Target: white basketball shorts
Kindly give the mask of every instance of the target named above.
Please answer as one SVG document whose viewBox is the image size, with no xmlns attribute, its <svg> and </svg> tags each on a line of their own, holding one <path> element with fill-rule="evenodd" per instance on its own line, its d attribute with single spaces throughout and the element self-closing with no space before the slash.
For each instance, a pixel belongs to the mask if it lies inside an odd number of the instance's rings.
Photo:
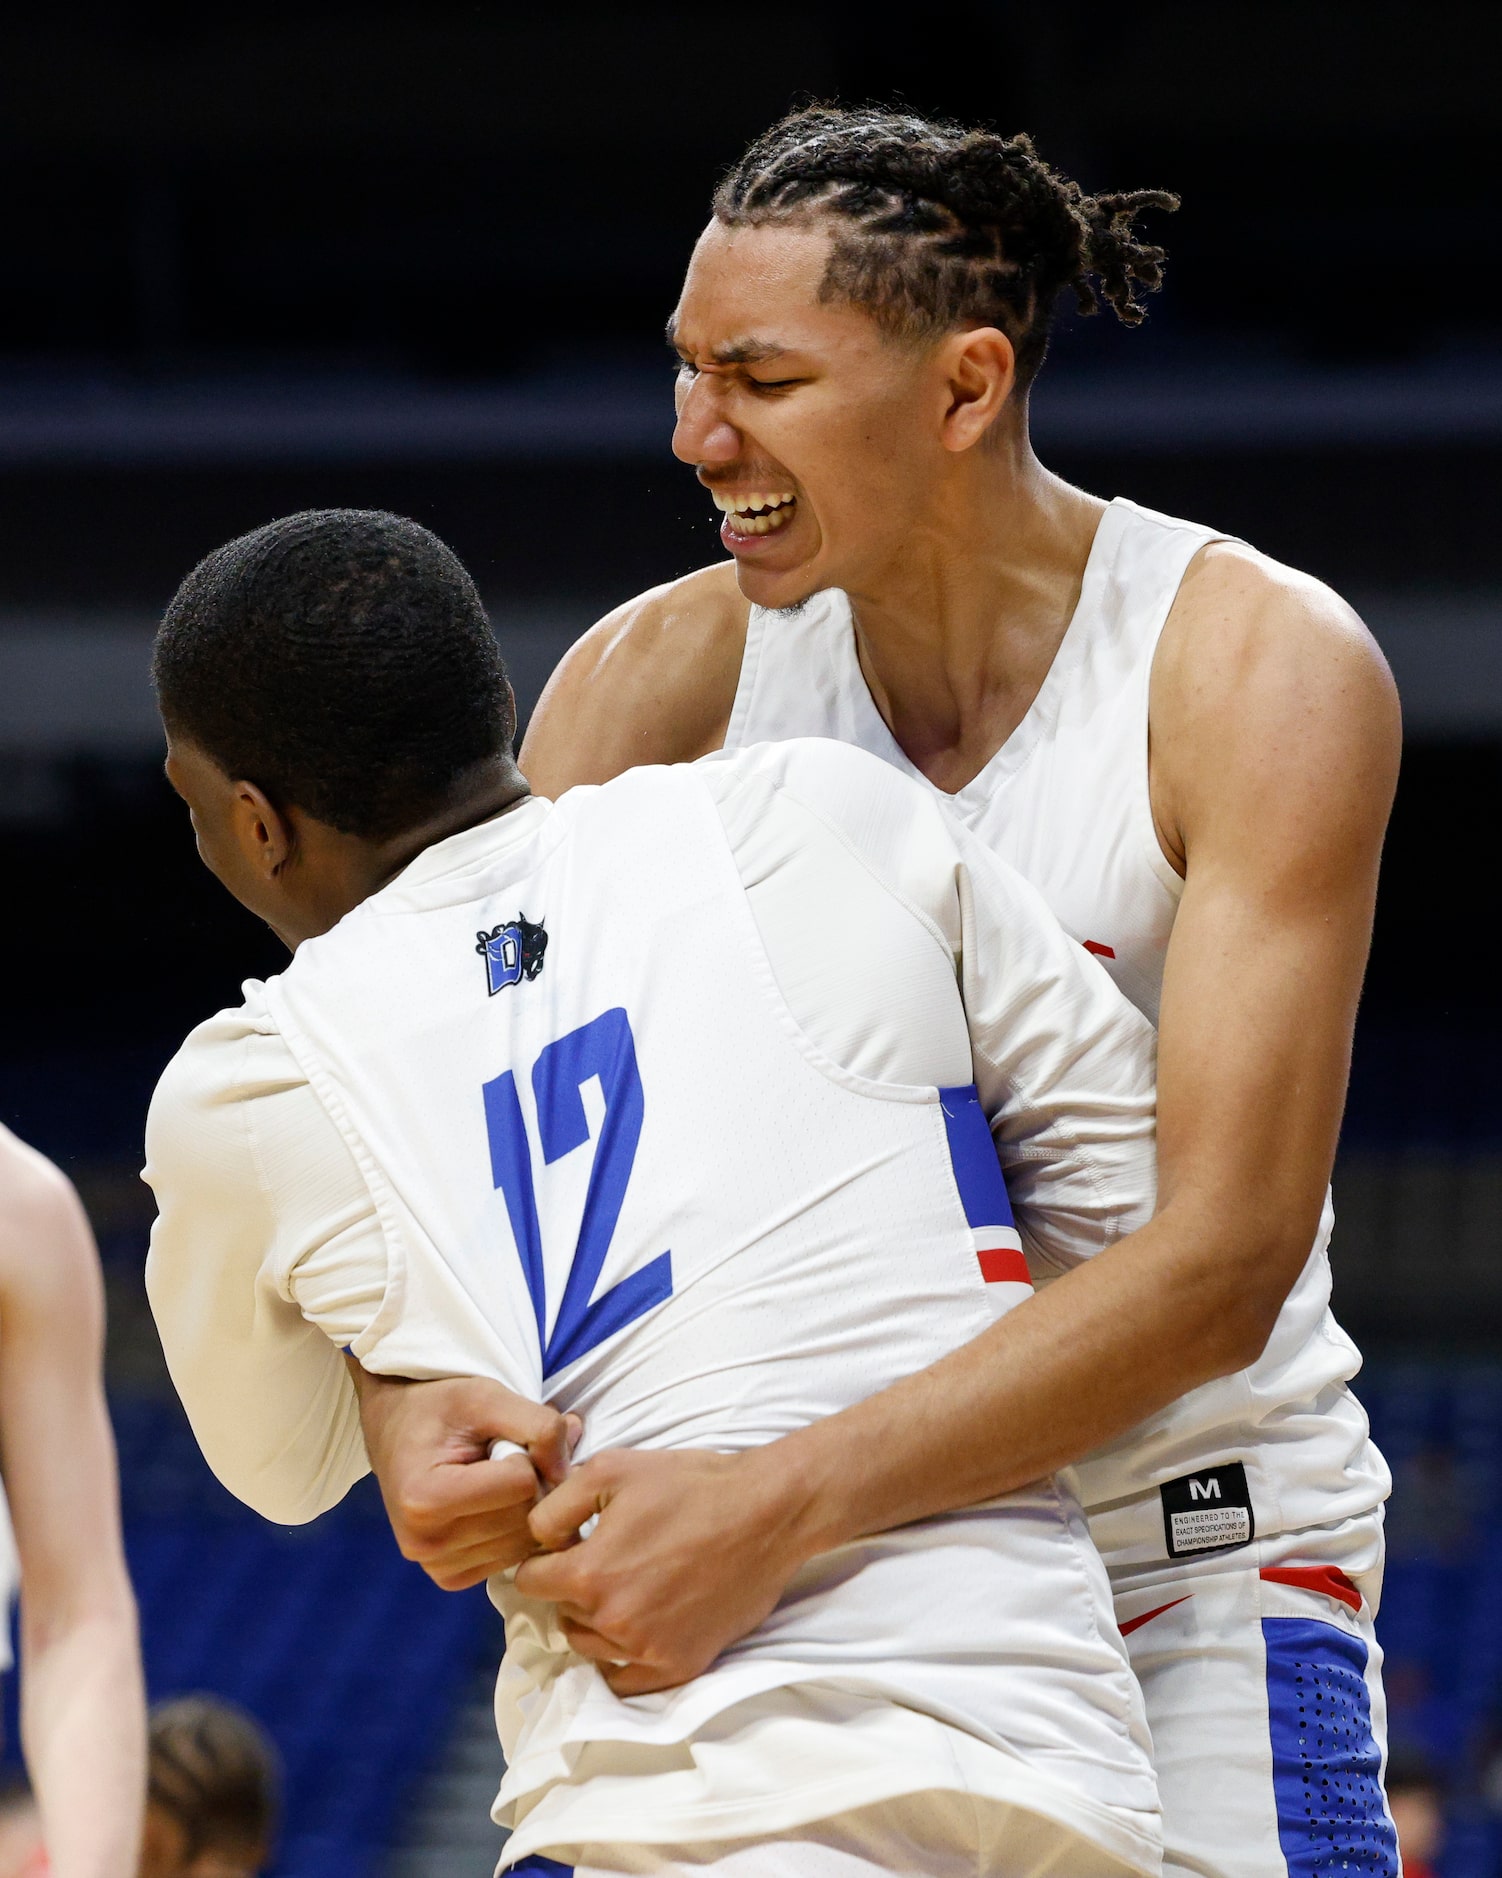
<svg viewBox="0 0 1502 1878">
<path fill-rule="evenodd" d="M 1164 1819 L 1166 1878 L 1399 1878 L 1396 1837 L 1384 1795 L 1386 1718 L 1374 1621 L 1381 1580 L 1381 1513 L 1332 1527 L 1260 1540 L 1240 1551 L 1113 1575 L 1117 1617 L 1146 1700 Z"/>
<path fill-rule="evenodd" d="M 961 1793 L 929 1792 L 908 1795 L 778 1834 L 677 1846 L 584 1846 L 574 1849 L 575 1864 L 532 1853 L 510 1868 L 503 1878 L 868 1878 L 894 1873 L 931 1878 L 1131 1878 L 1128 1867 L 1059 1824 L 1016 1808 L 975 1804 Z"/>
</svg>

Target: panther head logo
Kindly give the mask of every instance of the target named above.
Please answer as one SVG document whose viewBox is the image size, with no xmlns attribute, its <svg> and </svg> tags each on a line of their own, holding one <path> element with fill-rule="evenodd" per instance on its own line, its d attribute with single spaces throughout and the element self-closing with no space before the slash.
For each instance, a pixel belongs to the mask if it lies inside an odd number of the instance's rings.
<svg viewBox="0 0 1502 1878">
<path fill-rule="evenodd" d="M 520 913 L 515 919 L 499 924 L 489 932 L 478 932 L 475 949 L 486 959 L 488 996 L 521 981 L 535 979 L 541 971 L 548 942 L 548 934 L 543 923 L 530 921 Z"/>
</svg>

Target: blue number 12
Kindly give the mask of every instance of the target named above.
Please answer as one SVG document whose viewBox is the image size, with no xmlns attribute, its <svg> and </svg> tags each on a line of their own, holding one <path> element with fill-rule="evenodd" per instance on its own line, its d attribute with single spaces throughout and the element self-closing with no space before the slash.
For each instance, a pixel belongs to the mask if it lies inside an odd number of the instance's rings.
<svg viewBox="0 0 1502 1878">
<path fill-rule="evenodd" d="M 547 1334 L 546 1292 L 540 1229 L 530 1149 L 513 1073 L 508 1071 L 482 1086 L 494 1184 L 503 1194 L 537 1322 L 546 1379 L 672 1295 L 671 1253 L 664 1252 L 595 1299 L 593 1293 L 612 1241 L 632 1170 L 642 1127 L 644 1100 L 632 1031 L 624 1009 L 614 1008 L 545 1047 L 534 1065 L 532 1076 L 543 1162 L 550 1166 L 591 1138 L 581 1093 L 584 1082 L 598 1077 L 605 1103 L 575 1251 L 550 1338 Z"/>
</svg>

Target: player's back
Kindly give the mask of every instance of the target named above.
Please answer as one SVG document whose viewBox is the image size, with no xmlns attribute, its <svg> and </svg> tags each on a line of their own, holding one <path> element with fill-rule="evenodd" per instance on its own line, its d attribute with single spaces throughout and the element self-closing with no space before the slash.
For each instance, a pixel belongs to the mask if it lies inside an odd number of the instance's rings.
<svg viewBox="0 0 1502 1878">
<path fill-rule="evenodd" d="M 357 1138 L 401 1264 L 401 1302 L 355 1351 L 369 1366 L 415 1374 L 467 1356 L 526 1394 L 556 1400 L 586 1416 L 590 1445 L 750 1447 L 828 1413 L 951 1349 L 1029 1291 L 1000 1171 L 974 1089 L 876 1083 L 828 1059 L 791 1019 L 772 975 L 712 799 L 693 770 L 647 770 L 533 810 L 528 839 L 502 821 L 466 836 L 473 858 L 421 862 L 300 954 L 267 994 L 284 1037 Z"/>
<path fill-rule="evenodd" d="M 298 957 L 266 995 L 278 1028 L 356 1154 L 381 1214 L 390 1258 L 386 1300 L 354 1352 L 368 1368 L 412 1376 L 479 1372 L 583 1414 L 588 1445 L 749 1447 L 849 1405 L 963 1344 L 1029 1291 L 987 1123 L 973 1088 L 874 1081 L 826 1057 L 795 1021 L 779 988 L 702 770 L 642 770 L 442 842 Z M 681 1741 L 736 1702 L 774 1688 L 837 1677 L 957 1727 L 1026 1768 L 1038 1811 L 1055 1783 L 1146 1819 L 1152 1805 L 1137 1699 L 1110 1617 L 1106 1581 L 1071 1503 L 1047 1486 L 847 1548 L 807 1567 L 769 1621 L 687 1688 L 641 1703 L 621 1702 L 562 1642 L 548 1611 L 498 1589 L 508 1620 L 508 1791 L 514 1799 L 547 1782 L 561 1752 L 604 1739 Z M 893 895 L 893 956 L 937 936 Z M 904 788 L 865 755 L 824 746 L 822 762 L 870 767 L 888 788 Z M 839 947 L 840 933 L 818 929 L 807 943 Z M 903 1000 L 900 981 L 870 995 Z"/>
</svg>

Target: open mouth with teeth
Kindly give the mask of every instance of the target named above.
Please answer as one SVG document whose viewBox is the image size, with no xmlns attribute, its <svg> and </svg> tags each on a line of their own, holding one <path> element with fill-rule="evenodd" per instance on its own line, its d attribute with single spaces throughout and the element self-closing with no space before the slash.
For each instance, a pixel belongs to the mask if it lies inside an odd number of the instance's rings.
<svg viewBox="0 0 1502 1878">
<path fill-rule="evenodd" d="M 759 492 L 727 494 L 711 491 L 716 506 L 724 513 L 728 527 L 737 535 L 764 535 L 781 529 L 792 519 L 797 501 L 796 494 Z"/>
</svg>

